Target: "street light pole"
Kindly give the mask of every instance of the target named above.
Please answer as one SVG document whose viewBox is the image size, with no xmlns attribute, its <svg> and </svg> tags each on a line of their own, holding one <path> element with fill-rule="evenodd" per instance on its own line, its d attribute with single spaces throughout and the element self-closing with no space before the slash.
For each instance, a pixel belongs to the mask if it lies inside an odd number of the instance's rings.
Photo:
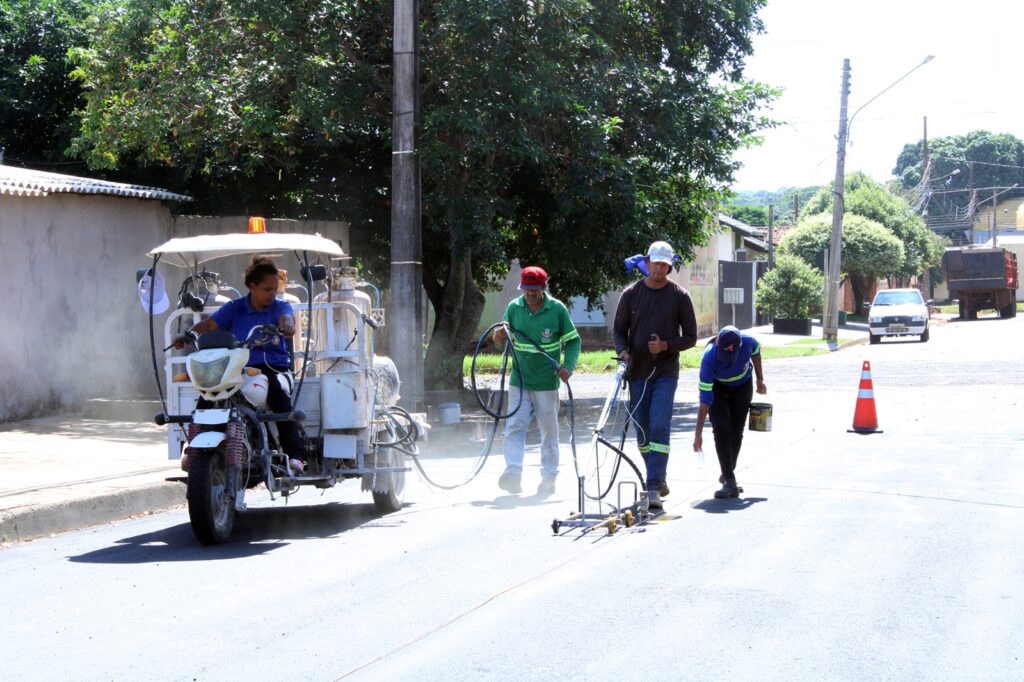
<svg viewBox="0 0 1024 682">
<path fill-rule="evenodd" d="M 838 314 L 840 299 L 842 227 L 844 208 L 845 154 L 850 127 L 855 116 L 869 104 L 921 67 L 933 59 L 934 55 L 927 55 L 923 61 L 855 110 L 848 120 L 846 116 L 849 91 L 850 66 L 849 59 L 844 59 L 842 84 L 836 172 L 834 187 L 833 218 L 829 258 L 829 273 L 826 282 L 825 306 L 823 324 L 823 339 L 829 342 L 836 342 L 838 334 Z"/>
</svg>

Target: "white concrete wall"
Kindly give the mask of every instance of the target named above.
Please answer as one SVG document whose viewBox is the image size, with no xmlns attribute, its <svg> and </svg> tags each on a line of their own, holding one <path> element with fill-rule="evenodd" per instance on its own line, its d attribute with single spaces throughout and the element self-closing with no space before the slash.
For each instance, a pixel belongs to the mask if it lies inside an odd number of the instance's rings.
<svg viewBox="0 0 1024 682">
<path fill-rule="evenodd" d="M 5 330 L 0 334 L 0 421 L 32 416 L 76 405 L 84 398 L 96 396 L 126 395 L 139 392 L 151 374 L 145 318 L 135 284 L 135 268 L 146 265 L 145 252 L 167 234 L 171 216 L 161 202 L 98 196 L 56 194 L 44 197 L 0 196 L 0 268 L 9 291 L 2 306 Z"/>
<path fill-rule="evenodd" d="M 152 263 L 145 253 L 172 237 L 195 234 L 246 231 L 247 217 L 210 218 L 172 217 L 167 207 L 158 201 L 71 194 L 54 194 L 42 197 L 0 196 L 0 268 L 9 291 L 1 308 L 6 329 L 0 334 L 0 422 L 77 408 L 83 400 L 95 397 L 157 396 L 150 355 L 148 317 L 138 298 L 135 271 Z M 340 242 L 348 253 L 348 224 L 334 221 L 309 221 L 268 220 L 268 230 L 316 232 Z M 235 286 L 243 289 L 242 276 L 248 257 L 210 265 Z M 185 271 L 162 264 L 159 269 L 166 282 L 172 308 Z M 299 274 L 289 253 L 281 262 L 296 280 Z M 155 321 L 158 345 L 162 339 L 164 314 Z"/>
</svg>

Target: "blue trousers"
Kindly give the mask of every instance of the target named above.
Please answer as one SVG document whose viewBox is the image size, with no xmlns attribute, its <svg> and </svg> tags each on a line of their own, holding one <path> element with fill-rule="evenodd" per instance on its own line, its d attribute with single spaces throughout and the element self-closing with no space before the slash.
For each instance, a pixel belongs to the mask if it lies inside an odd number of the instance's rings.
<svg viewBox="0 0 1024 682">
<path fill-rule="evenodd" d="M 630 406 L 639 449 L 646 465 L 646 484 L 648 489 L 656 488 L 665 483 L 670 447 L 671 421 L 674 404 L 674 396 L 678 383 L 678 377 L 661 377 L 649 380 L 639 379 L 630 381 Z"/>
</svg>

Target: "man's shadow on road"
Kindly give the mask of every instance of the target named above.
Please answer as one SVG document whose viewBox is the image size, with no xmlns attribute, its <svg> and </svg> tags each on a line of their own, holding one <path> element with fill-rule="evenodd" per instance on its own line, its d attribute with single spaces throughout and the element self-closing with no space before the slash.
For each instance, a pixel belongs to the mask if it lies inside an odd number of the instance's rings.
<svg viewBox="0 0 1024 682">
<path fill-rule="evenodd" d="M 724 514 L 741 511 L 749 508 L 755 504 L 767 501 L 767 498 L 759 497 L 735 497 L 737 498 L 717 499 L 708 499 L 692 505 L 693 509 L 700 510 L 712 514 Z"/>
</svg>

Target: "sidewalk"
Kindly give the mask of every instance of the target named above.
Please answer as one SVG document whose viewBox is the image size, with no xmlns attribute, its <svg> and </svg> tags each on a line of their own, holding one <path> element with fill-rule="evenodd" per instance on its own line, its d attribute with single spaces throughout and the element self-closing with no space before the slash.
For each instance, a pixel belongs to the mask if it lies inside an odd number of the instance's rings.
<svg viewBox="0 0 1024 682">
<path fill-rule="evenodd" d="M 185 486 L 180 482 L 167 480 L 184 475 L 177 462 L 166 458 L 166 428 L 142 420 L 137 409 L 133 420 L 104 419 L 99 416 L 65 415 L 0 424 L 0 545 L 93 526 L 136 515 L 170 508 L 185 504 Z M 608 392 L 608 377 L 579 375 L 572 380 L 576 400 L 602 399 Z M 770 325 L 744 331 L 755 335 L 763 345 L 779 346 L 803 339 L 821 339 L 821 328 L 816 326 L 811 337 L 772 334 Z M 867 325 L 852 323 L 840 328 L 840 348 L 867 342 Z M 124 418 L 132 409 L 112 403 L 111 414 Z M 810 347 L 828 348 L 823 342 Z"/>
</svg>

